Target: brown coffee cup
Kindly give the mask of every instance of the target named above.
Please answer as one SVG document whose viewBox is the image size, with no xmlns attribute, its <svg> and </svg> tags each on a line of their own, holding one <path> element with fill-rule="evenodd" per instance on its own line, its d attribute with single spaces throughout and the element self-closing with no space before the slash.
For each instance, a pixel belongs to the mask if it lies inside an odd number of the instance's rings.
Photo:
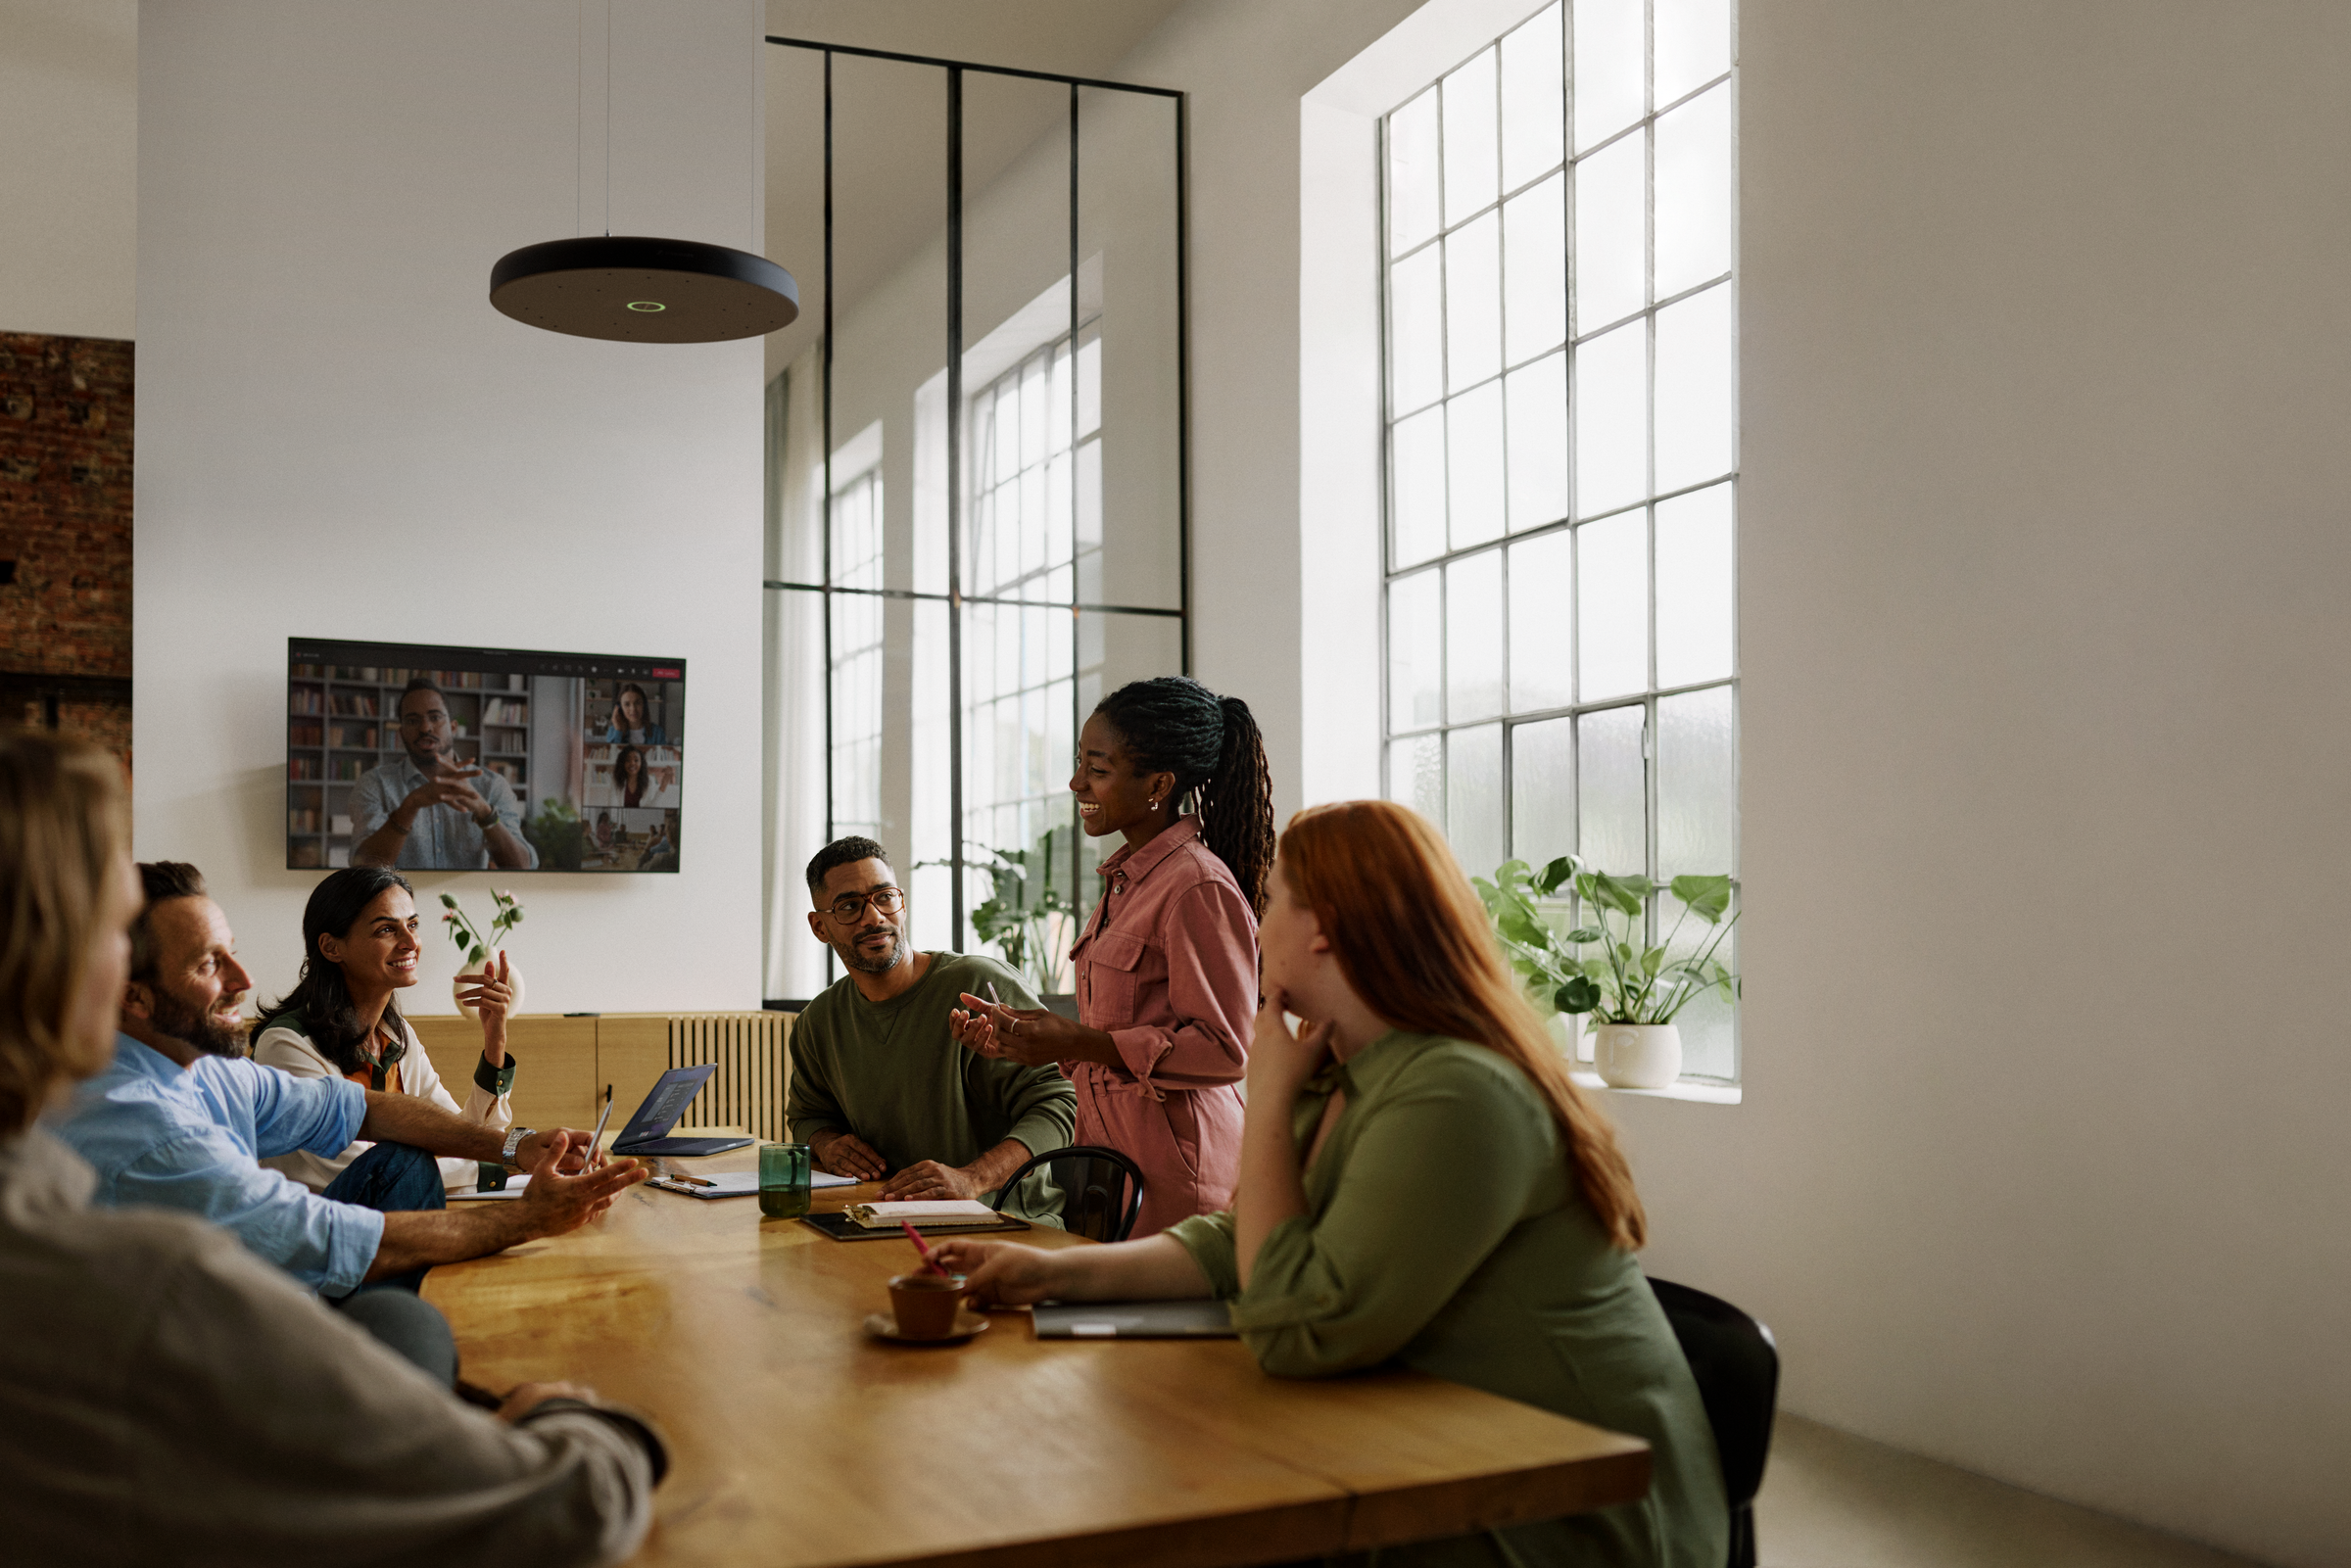
<svg viewBox="0 0 2351 1568">
<path fill-rule="evenodd" d="M 933 1339 L 948 1337 L 953 1331 L 964 1289 L 963 1280 L 927 1271 L 896 1276 L 888 1283 L 899 1335 L 912 1339 Z"/>
</svg>

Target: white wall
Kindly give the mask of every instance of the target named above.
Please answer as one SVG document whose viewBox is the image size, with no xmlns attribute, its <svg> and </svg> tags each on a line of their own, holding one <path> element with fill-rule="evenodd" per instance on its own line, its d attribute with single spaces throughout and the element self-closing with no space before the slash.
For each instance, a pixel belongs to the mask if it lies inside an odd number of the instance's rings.
<svg viewBox="0 0 2351 1568">
<path fill-rule="evenodd" d="M 1844 1427 L 2286 1563 L 2351 1559 L 2351 1237 L 2342 882 L 2351 863 L 2351 736 L 2340 722 L 2350 655 L 2346 314 L 2351 27 L 2339 7 L 2080 0 L 2065 7 L 1753 0 L 1743 7 L 1743 714 L 1747 1103 L 1734 1110 L 1638 1101 L 1620 1106 L 1659 1225 L 1655 1265 L 1744 1301 L 1782 1331 L 1792 1406 Z"/>
<path fill-rule="evenodd" d="M 562 337 L 511 323 L 486 304 L 489 267 L 511 248 L 575 232 L 577 8 L 566 0 L 409 0 L 396 7 L 323 7 L 298 0 L 150 1 L 140 31 L 140 444 L 136 497 L 137 850 L 198 862 L 226 908 L 265 994 L 291 983 L 311 873 L 283 871 L 284 643 L 289 635 L 684 655 L 695 708 L 679 876 L 636 879 L 504 873 L 416 877 L 426 899 L 446 886 L 484 906 L 489 885 L 516 887 L 531 911 L 514 946 L 535 1011 L 756 1007 L 759 999 L 760 344 L 640 347 Z M 615 232 L 673 234 L 758 250 L 759 21 L 756 0 L 671 0 L 660 8 L 615 7 L 610 212 Z M 446 1012 L 455 951 L 434 940 L 417 1010 Z"/>
<path fill-rule="evenodd" d="M 133 337 L 135 303 L 137 0 L 0 0 L 0 331 L 124 339 Z"/>
<path fill-rule="evenodd" d="M 1653 1270 L 1731 1297 L 1778 1330 L 1788 1407 L 1911 1449 L 2288 1564 L 2351 1561 L 2351 1222 L 2341 882 L 2351 864 L 2351 739 L 2339 718 L 2351 661 L 2345 294 L 2351 26 L 2334 6 L 1744 0 L 1741 10 L 1745 1104 L 1733 1108 L 1612 1096 L 1654 1220 Z M 1325 176 L 1361 181 L 1379 95 L 1367 61 L 1314 94 L 1305 119 Z M 1340 362 L 1367 317 L 1335 244 L 1307 250 L 1305 341 Z M 1308 469 L 1348 462 L 1365 438 L 1309 363 Z M 1430 71 L 1460 56 L 1427 36 L 1492 0 L 1438 0 L 1412 19 Z"/>
</svg>

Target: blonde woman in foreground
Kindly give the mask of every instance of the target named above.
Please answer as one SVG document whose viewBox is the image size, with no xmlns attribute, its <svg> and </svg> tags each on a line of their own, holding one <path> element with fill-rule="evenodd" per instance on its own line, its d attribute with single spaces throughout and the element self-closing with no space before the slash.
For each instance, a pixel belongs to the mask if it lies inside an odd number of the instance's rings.
<svg viewBox="0 0 2351 1568">
<path fill-rule="evenodd" d="M 1380 1565 L 1596 1564 L 1616 1568 L 1718 1568 L 1728 1553 L 1728 1515 L 1710 1430 L 1690 1369 L 1632 1254 L 1645 1240 L 1645 1215 L 1611 1127 L 1580 1093 L 1501 959 L 1479 903 L 1441 836 L 1417 814 L 1384 801 L 1359 801 L 1302 811 L 1281 838 L 1261 933 L 1264 998 L 1249 1058 L 1239 1186 L 1232 1212 L 1196 1216 L 1143 1242 L 1058 1251 L 959 1240 L 940 1250 L 984 1299 L 1007 1303 L 1224 1297 L 1244 1341 L 1270 1374 L 1310 1378 L 1397 1363 L 1647 1440 L 1655 1453 L 1647 1497 L 1602 1511 L 1378 1552 Z M 1312 1022 L 1292 1035 L 1284 1013 Z"/>
</svg>

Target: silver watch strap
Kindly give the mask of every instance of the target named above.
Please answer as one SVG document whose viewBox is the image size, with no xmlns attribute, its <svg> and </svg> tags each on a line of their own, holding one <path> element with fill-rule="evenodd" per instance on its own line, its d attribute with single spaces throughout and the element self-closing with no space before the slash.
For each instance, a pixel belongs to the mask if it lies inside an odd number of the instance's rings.
<svg viewBox="0 0 2351 1568">
<path fill-rule="evenodd" d="M 515 1125 L 509 1129 L 502 1151 L 502 1160 L 510 1164 L 514 1159 L 521 1142 L 526 1138 L 533 1135 L 537 1129 L 519 1125 Z"/>
</svg>

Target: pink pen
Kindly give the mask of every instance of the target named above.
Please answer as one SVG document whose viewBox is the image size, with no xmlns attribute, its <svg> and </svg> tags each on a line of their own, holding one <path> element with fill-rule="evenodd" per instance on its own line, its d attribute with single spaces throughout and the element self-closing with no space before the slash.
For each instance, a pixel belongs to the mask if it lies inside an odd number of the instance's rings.
<svg viewBox="0 0 2351 1568">
<path fill-rule="evenodd" d="M 925 1266 L 943 1277 L 953 1278 L 950 1272 L 936 1260 L 931 1250 L 911 1222 L 901 1220 L 901 1226 L 917 1249 Z"/>
</svg>

